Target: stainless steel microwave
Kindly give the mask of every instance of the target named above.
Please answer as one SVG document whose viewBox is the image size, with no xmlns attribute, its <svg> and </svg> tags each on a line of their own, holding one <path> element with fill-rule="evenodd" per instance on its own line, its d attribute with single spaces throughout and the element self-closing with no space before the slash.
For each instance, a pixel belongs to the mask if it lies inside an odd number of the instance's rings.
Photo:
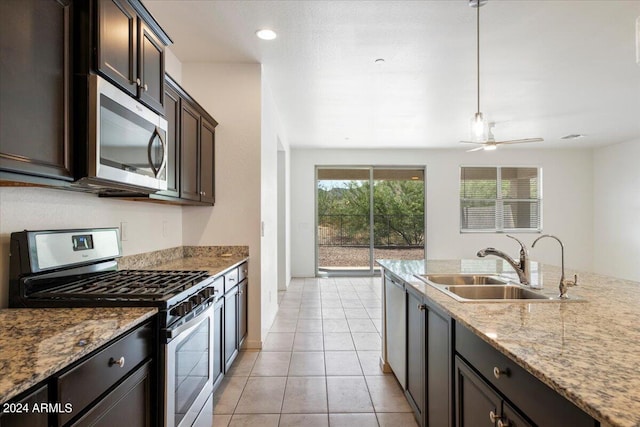
<svg viewBox="0 0 640 427">
<path fill-rule="evenodd" d="M 167 146 L 166 142 L 168 123 L 161 115 L 148 108 L 103 78 L 93 74 L 88 76 L 86 123 L 88 128 L 84 134 L 87 138 L 86 155 L 83 160 L 86 164 L 83 175 L 74 185 L 97 191 L 121 190 L 148 193 L 167 189 Z"/>
</svg>

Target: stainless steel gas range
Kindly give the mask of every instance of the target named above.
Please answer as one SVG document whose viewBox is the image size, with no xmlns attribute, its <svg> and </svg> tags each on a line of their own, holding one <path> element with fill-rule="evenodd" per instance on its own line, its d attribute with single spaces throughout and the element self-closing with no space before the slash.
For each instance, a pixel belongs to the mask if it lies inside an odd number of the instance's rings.
<svg viewBox="0 0 640 427">
<path fill-rule="evenodd" d="M 165 427 L 189 426 L 204 404 L 213 387 L 214 327 L 213 313 L 216 300 L 223 295 L 214 288 L 213 279 L 204 271 L 117 270 L 116 259 L 122 255 L 117 228 L 22 231 L 11 234 L 10 251 L 10 307 L 94 307 L 117 306 L 146 306 L 158 308 L 158 395 L 159 417 Z"/>
</svg>

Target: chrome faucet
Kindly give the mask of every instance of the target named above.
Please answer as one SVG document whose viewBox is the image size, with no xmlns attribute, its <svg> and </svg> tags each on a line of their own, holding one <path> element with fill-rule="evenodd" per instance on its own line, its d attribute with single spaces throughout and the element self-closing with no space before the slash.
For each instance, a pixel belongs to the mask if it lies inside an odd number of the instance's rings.
<svg viewBox="0 0 640 427">
<path fill-rule="evenodd" d="M 502 251 L 489 247 L 476 252 L 478 257 L 484 257 L 488 255 L 493 255 L 502 258 L 510 264 L 516 272 L 521 284 L 529 286 L 531 283 L 531 275 L 528 251 L 524 243 L 523 243 L 518 239 L 510 235 L 506 236 L 517 241 L 521 245 L 519 262 L 513 259 L 507 254 Z"/>
<path fill-rule="evenodd" d="M 543 238 L 547 237 L 555 239 L 560 244 L 561 250 L 561 275 L 559 287 L 560 293 L 559 298 L 564 299 L 568 299 L 567 291 L 569 287 L 573 287 L 578 285 L 578 280 L 577 275 L 578 274 L 574 275 L 574 280 L 569 280 L 565 279 L 564 254 L 564 246 L 561 240 L 557 237 L 553 235 L 546 234 L 539 237 L 532 243 L 532 249 L 538 241 Z"/>
</svg>

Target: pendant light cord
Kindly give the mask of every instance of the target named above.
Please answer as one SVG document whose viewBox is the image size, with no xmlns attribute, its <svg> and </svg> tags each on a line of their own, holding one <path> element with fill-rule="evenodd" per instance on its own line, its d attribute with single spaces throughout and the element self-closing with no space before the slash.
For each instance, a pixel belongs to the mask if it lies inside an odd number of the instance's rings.
<svg viewBox="0 0 640 427">
<path fill-rule="evenodd" d="M 477 2 L 476 6 L 477 12 L 477 53 L 477 110 L 478 114 L 480 111 L 480 28 L 479 30 L 480 22 L 480 0 L 476 0 Z"/>
</svg>

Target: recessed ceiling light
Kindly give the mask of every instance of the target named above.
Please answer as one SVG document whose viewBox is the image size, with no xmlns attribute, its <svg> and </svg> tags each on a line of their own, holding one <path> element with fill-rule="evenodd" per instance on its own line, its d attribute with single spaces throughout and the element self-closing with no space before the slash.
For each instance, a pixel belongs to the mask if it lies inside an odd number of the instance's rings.
<svg viewBox="0 0 640 427">
<path fill-rule="evenodd" d="M 585 137 L 585 135 L 581 134 L 570 134 L 563 137 L 561 137 L 561 139 L 566 140 L 577 139 Z"/>
<path fill-rule="evenodd" d="M 277 36 L 276 32 L 272 30 L 268 29 L 261 29 L 256 31 L 256 36 L 261 39 L 264 40 L 272 40 L 276 38 Z"/>
</svg>

